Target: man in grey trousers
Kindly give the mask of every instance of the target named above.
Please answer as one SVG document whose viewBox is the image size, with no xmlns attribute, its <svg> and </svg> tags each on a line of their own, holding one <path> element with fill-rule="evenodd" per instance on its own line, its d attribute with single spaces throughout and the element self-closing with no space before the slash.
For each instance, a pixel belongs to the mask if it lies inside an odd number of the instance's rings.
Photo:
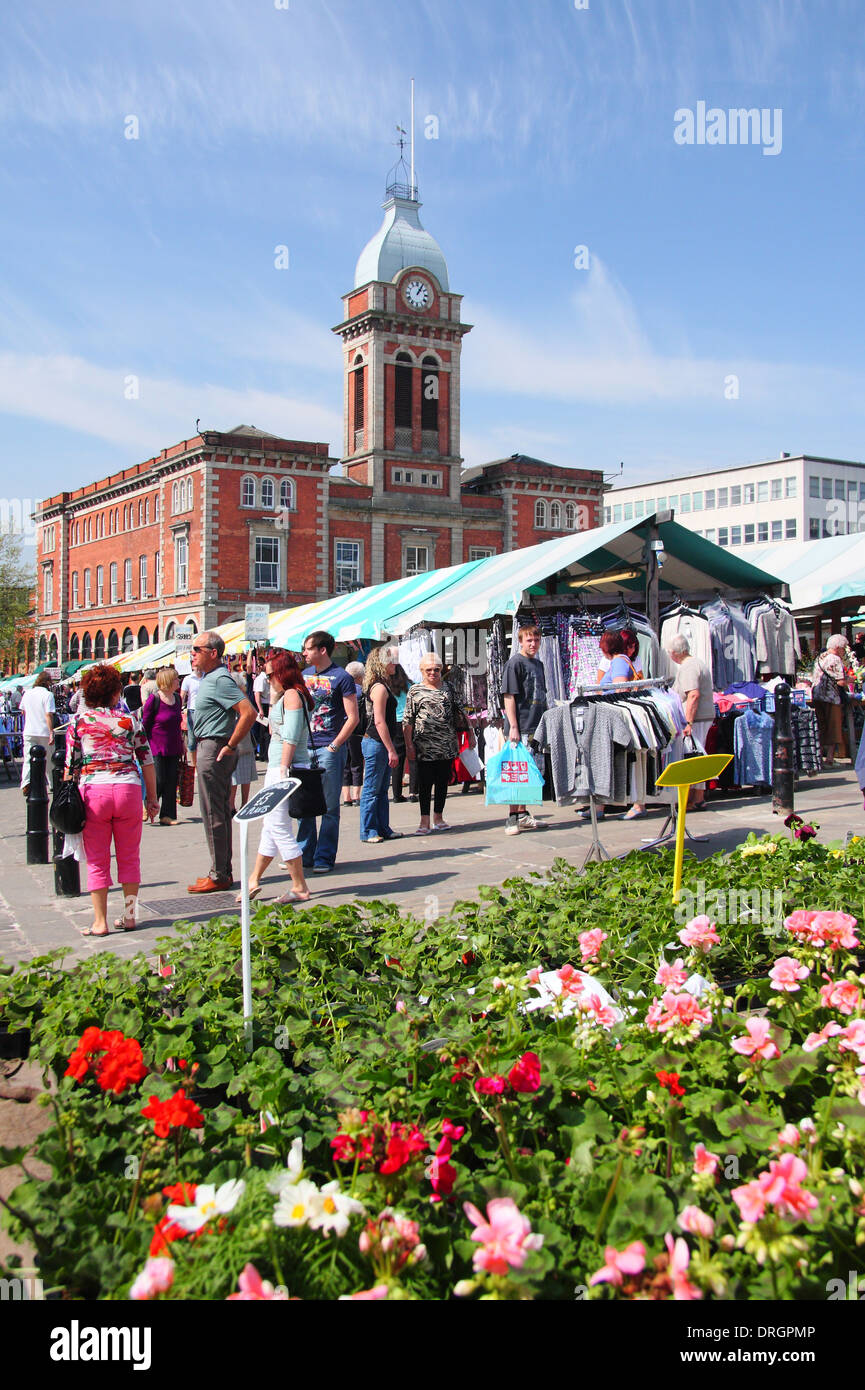
<svg viewBox="0 0 865 1390">
<path fill-rule="evenodd" d="M 193 641 L 191 661 L 194 672 L 201 680 L 189 729 L 189 746 L 197 751 L 196 771 L 198 780 L 199 802 L 211 857 L 210 873 L 187 887 L 190 894 L 224 891 L 233 886 L 232 853 L 232 824 L 230 804 L 231 775 L 237 763 L 237 748 L 255 721 L 255 709 L 246 697 L 238 698 L 238 686 L 223 665 L 225 645 L 217 632 L 202 632 Z"/>
</svg>

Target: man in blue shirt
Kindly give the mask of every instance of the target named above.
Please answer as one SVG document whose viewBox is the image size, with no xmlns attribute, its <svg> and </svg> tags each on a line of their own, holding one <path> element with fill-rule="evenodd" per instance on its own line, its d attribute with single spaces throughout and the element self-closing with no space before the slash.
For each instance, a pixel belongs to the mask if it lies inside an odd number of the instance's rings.
<svg viewBox="0 0 865 1390">
<path fill-rule="evenodd" d="M 323 787 L 327 808 L 319 829 L 313 816 L 298 821 L 297 840 L 301 849 L 303 865 L 317 874 L 326 874 L 333 870 L 338 847 L 341 789 L 347 742 L 359 721 L 355 682 L 344 669 L 333 664 L 331 659 L 335 641 L 329 633 L 317 630 L 305 639 L 301 653 L 308 664 L 303 672 L 305 683 L 315 703 L 310 718 L 312 736 L 311 745 L 323 774 Z"/>
<path fill-rule="evenodd" d="M 189 720 L 188 738 L 190 749 L 197 750 L 196 768 L 200 807 L 211 858 L 211 872 L 187 887 L 190 894 L 223 891 L 233 886 L 232 853 L 232 826 L 230 802 L 231 776 L 237 762 L 237 748 L 255 721 L 256 713 L 249 701 L 239 695 L 238 687 L 223 665 L 224 641 L 217 632 L 204 632 L 196 636 L 192 649 L 191 662 L 195 675 L 201 678 L 195 699 L 195 708 Z"/>
</svg>

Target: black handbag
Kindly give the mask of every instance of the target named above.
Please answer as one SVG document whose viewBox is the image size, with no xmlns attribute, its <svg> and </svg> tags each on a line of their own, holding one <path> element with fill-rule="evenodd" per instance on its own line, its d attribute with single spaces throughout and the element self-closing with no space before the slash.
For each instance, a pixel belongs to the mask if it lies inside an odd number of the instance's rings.
<svg viewBox="0 0 865 1390">
<path fill-rule="evenodd" d="M 288 799 L 288 813 L 296 819 L 322 817 L 328 809 L 323 787 L 323 772 L 319 765 L 317 755 L 312 743 L 312 734 L 305 699 L 301 693 L 301 706 L 307 726 L 312 766 L 308 768 L 292 767 L 289 773 L 291 777 L 299 780 L 300 784 L 291 794 Z"/>
<path fill-rule="evenodd" d="M 82 832 L 86 818 L 86 807 L 76 781 L 68 781 L 62 783 L 52 802 L 50 810 L 50 821 L 55 830 L 65 835 L 76 835 Z"/>
</svg>

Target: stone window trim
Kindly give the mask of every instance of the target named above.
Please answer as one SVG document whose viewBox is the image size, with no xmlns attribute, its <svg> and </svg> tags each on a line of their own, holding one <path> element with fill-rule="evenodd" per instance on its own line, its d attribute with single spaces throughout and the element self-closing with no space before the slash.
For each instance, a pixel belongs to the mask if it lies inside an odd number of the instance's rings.
<svg viewBox="0 0 865 1390">
<path fill-rule="evenodd" d="M 250 593 L 277 594 L 284 595 L 287 591 L 287 559 L 288 545 L 280 542 L 282 533 L 276 526 L 277 516 L 266 516 L 248 520 L 249 532 L 248 583 Z M 260 589 L 256 587 L 256 542 L 256 540 L 278 540 L 278 575 L 276 588 Z"/>
</svg>

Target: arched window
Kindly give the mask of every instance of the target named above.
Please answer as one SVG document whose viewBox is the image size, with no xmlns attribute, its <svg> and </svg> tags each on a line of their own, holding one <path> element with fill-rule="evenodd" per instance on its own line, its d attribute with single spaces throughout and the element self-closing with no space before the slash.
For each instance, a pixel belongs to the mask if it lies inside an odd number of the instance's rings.
<svg viewBox="0 0 865 1390">
<path fill-rule="evenodd" d="M 247 508 L 251 508 L 255 507 L 256 493 L 256 480 L 252 475 L 247 475 L 242 478 L 241 485 L 241 506 Z"/>
<path fill-rule="evenodd" d="M 179 487 L 177 482 L 175 481 L 172 486 L 172 499 L 171 508 L 172 514 L 177 514 L 180 509 L 179 506 Z"/>
<path fill-rule="evenodd" d="M 91 636 L 89 632 L 85 632 L 82 637 L 81 648 L 81 660 L 92 660 L 93 649 Z"/>
<path fill-rule="evenodd" d="M 48 647 L 47 638 L 44 634 L 40 637 L 38 650 L 39 654 L 39 663 L 43 663 L 47 660 L 48 652 Z"/>
<path fill-rule="evenodd" d="M 58 660 L 58 639 L 56 634 L 52 634 L 49 643 L 49 659 L 51 663 L 56 665 Z"/>
<path fill-rule="evenodd" d="M 539 498 L 535 503 L 535 511 L 534 522 L 535 528 L 542 529 L 547 529 L 547 509 L 546 502 Z"/>
<path fill-rule="evenodd" d="M 354 369 L 352 373 L 354 390 L 352 427 L 353 431 L 354 450 L 363 449 L 364 439 L 365 409 L 365 380 L 363 359 L 361 355 L 357 354 L 354 360 Z"/>
<path fill-rule="evenodd" d="M 437 451 L 439 419 L 439 364 L 434 357 L 428 355 L 423 358 L 421 378 L 421 429 L 424 434 L 435 435 L 435 439 L 422 441 L 427 445 L 425 452 L 434 444 Z"/>
<path fill-rule="evenodd" d="M 101 661 L 105 656 L 105 639 L 102 630 L 97 630 L 94 642 L 94 658 Z"/>
<path fill-rule="evenodd" d="M 153 630 L 152 637 L 152 642 L 154 645 L 158 643 L 159 639 L 159 629 L 157 625 Z"/>
<path fill-rule="evenodd" d="M 114 508 L 114 533 L 117 534 L 119 530 L 120 512 L 119 508 Z"/>
<path fill-rule="evenodd" d="M 143 626 L 139 628 L 137 636 L 137 647 L 140 649 L 149 645 L 149 637 L 147 628 Z"/>
<path fill-rule="evenodd" d="M 112 628 L 109 632 L 107 650 L 107 656 L 110 658 L 119 654 L 119 642 L 117 630 Z"/>
<path fill-rule="evenodd" d="M 412 445 L 412 394 L 413 360 L 407 352 L 401 352 L 397 354 L 394 372 L 394 409 L 395 447 L 410 449 Z"/>
<path fill-rule="evenodd" d="M 274 483 L 272 478 L 266 477 L 261 480 L 261 508 L 267 510 L 273 510 L 274 506 Z"/>
<path fill-rule="evenodd" d="M 196 635 L 198 631 L 197 625 L 194 619 L 188 616 L 185 620 L 185 624 L 191 631 L 193 635 Z"/>
<path fill-rule="evenodd" d="M 154 521 L 158 521 L 160 514 L 160 498 L 158 493 L 154 495 Z"/>
<path fill-rule="evenodd" d="M 574 503 L 570 502 L 565 505 L 565 525 L 567 529 L 572 530 L 576 529 L 576 507 Z"/>
<path fill-rule="evenodd" d="M 186 491 L 186 510 L 192 510 L 194 503 L 194 489 L 193 480 L 191 477 L 187 480 Z"/>
<path fill-rule="evenodd" d="M 284 478 L 280 484 L 280 507 L 292 510 L 295 506 L 295 498 L 294 483 L 292 479 Z"/>
<path fill-rule="evenodd" d="M 150 501 L 149 497 L 144 500 L 144 524 L 148 525 L 150 521 Z"/>
<path fill-rule="evenodd" d="M 73 609 L 77 609 L 79 606 L 79 577 L 77 571 L 72 574 L 72 605 Z"/>
<path fill-rule="evenodd" d="M 71 661 L 75 661 L 79 660 L 79 639 L 77 634 L 73 634 L 70 639 L 69 648 L 69 658 Z"/>
<path fill-rule="evenodd" d="M 560 502 L 554 501 L 550 507 L 550 529 L 554 530 L 558 530 L 562 529 L 562 511 Z"/>
<path fill-rule="evenodd" d="M 135 646 L 132 630 L 128 627 L 123 631 L 122 644 L 122 650 L 124 654 L 134 651 Z"/>
<path fill-rule="evenodd" d="M 169 641 L 173 639 L 175 631 L 175 622 L 170 622 L 167 627 L 165 633 L 165 640 Z"/>
</svg>

